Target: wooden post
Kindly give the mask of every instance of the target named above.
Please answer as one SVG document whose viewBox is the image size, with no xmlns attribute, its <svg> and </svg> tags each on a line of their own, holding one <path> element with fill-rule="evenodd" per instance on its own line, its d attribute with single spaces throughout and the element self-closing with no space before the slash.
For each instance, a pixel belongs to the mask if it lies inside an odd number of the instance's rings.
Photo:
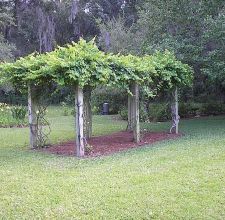
<svg viewBox="0 0 225 220">
<path fill-rule="evenodd" d="M 132 131 L 133 129 L 132 114 L 132 97 L 129 93 L 128 95 L 128 121 L 127 130 Z"/>
<path fill-rule="evenodd" d="M 76 155 L 79 157 L 83 157 L 84 155 L 84 129 L 83 110 L 84 106 L 83 99 L 84 99 L 83 90 L 77 85 L 75 88 L 75 99 L 76 117 L 76 151 Z"/>
<path fill-rule="evenodd" d="M 28 84 L 28 114 L 29 120 L 30 138 L 30 147 L 33 148 L 37 148 L 38 146 L 38 134 L 37 117 L 37 101 L 35 97 L 35 91 L 34 87 L 30 84 L 29 86 Z"/>
<path fill-rule="evenodd" d="M 92 116 L 91 99 L 91 91 L 92 91 L 90 87 L 86 87 L 84 90 L 84 135 L 86 139 L 89 139 L 92 135 Z"/>
<path fill-rule="evenodd" d="M 179 121 L 180 119 L 179 112 L 178 97 L 178 90 L 176 86 L 175 93 L 175 107 L 176 111 L 175 109 L 176 113 L 176 134 L 180 133 L 179 132 Z"/>
<path fill-rule="evenodd" d="M 141 142 L 140 141 L 140 131 L 139 114 L 139 85 L 136 83 L 135 82 L 132 86 L 133 99 L 132 104 L 132 113 L 133 129 L 134 141 L 137 143 Z"/>
<path fill-rule="evenodd" d="M 177 135 L 179 132 L 179 122 L 180 118 L 179 113 L 178 95 L 178 90 L 176 86 L 173 96 L 174 100 L 171 106 L 172 123 L 172 125 L 170 129 L 170 133 L 174 133 L 174 131 Z"/>
</svg>

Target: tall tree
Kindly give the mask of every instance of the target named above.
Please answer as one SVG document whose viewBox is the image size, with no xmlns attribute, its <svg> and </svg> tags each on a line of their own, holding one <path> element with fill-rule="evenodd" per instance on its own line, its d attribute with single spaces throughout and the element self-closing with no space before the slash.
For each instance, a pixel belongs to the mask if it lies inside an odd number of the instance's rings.
<svg viewBox="0 0 225 220">
<path fill-rule="evenodd" d="M 5 6 L 6 5 L 0 4 L 1 8 L 0 6 L 0 62 L 3 61 L 8 61 L 12 59 L 13 59 L 13 52 L 15 51 L 15 47 L 6 40 L 7 34 L 7 30 L 8 26 L 14 25 L 13 19 L 11 14 Z"/>
<path fill-rule="evenodd" d="M 225 103 L 225 8 L 222 8 L 218 15 L 214 16 L 209 16 L 205 21 L 205 26 L 204 24 L 205 31 L 203 37 L 204 49 L 204 61 L 203 70 L 206 75 L 209 82 L 209 86 L 215 94 L 220 96 Z"/>
<path fill-rule="evenodd" d="M 118 52 L 118 45 L 123 45 L 124 50 L 120 52 L 131 53 L 151 54 L 154 50 L 163 50 L 167 49 L 174 52 L 179 59 L 186 63 L 193 66 L 195 71 L 194 92 L 195 95 L 206 95 L 215 91 L 208 81 L 208 77 L 201 70 L 207 65 L 207 71 L 213 73 L 219 65 L 223 69 L 219 61 L 223 62 L 223 37 L 224 27 L 222 24 L 221 10 L 223 10 L 225 6 L 225 2 L 221 0 L 158 0 L 141 0 L 134 3 L 133 8 L 138 9 L 137 17 L 138 16 L 137 22 L 133 24 L 131 28 L 127 26 L 126 22 L 121 23 L 120 19 L 107 22 L 106 24 L 100 26 L 101 32 L 103 33 L 100 41 L 104 46 L 104 33 L 108 32 L 108 38 L 111 38 L 111 45 L 109 50 Z M 219 14 L 221 18 L 217 18 Z M 122 18 L 126 21 L 126 17 Z M 218 88 L 219 87 L 214 84 Z"/>
</svg>

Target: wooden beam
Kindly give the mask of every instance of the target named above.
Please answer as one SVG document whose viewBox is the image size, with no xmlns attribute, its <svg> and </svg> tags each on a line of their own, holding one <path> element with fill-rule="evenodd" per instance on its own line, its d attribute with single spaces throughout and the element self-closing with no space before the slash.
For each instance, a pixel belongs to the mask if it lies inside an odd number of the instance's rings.
<svg viewBox="0 0 225 220">
<path fill-rule="evenodd" d="M 76 125 L 76 155 L 79 157 L 83 157 L 84 155 L 84 121 L 83 117 L 84 113 L 83 111 L 84 105 L 84 99 L 83 90 L 77 85 L 75 88 L 75 99 L 76 121 L 75 119 Z"/>
<path fill-rule="evenodd" d="M 30 84 L 29 86 L 28 84 L 28 115 L 29 121 L 30 139 L 30 147 L 33 148 L 37 148 L 38 146 L 38 133 L 37 116 L 37 101 L 35 95 L 35 91 L 34 86 Z"/>
<path fill-rule="evenodd" d="M 140 130 L 139 113 L 139 85 L 136 83 L 135 82 L 132 86 L 133 99 L 132 104 L 132 111 L 133 125 L 133 129 L 134 141 L 137 143 L 141 142 L 140 141 Z"/>
</svg>

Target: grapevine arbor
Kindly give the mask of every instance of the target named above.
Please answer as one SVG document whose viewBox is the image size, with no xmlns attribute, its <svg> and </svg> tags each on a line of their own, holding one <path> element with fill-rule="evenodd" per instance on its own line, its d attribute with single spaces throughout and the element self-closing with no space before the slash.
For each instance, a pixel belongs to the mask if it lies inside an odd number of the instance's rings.
<svg viewBox="0 0 225 220">
<path fill-rule="evenodd" d="M 90 100 L 92 89 L 99 85 L 112 86 L 126 89 L 129 95 L 128 102 L 128 128 L 134 132 L 134 141 L 140 142 L 139 113 L 139 87 L 141 86 L 148 96 L 156 96 L 159 91 L 165 90 L 174 94 L 174 103 L 172 106 L 172 114 L 174 123 L 175 131 L 178 132 L 178 122 L 179 120 L 177 102 L 177 88 L 190 85 L 192 81 L 192 69 L 187 65 L 182 63 L 176 59 L 174 55 L 167 51 L 163 53 L 157 52 L 150 56 L 148 55 L 140 57 L 130 55 L 126 56 L 109 54 L 104 53 L 98 49 L 93 40 L 88 42 L 82 39 L 77 43 L 73 43 L 63 47 L 59 47 L 55 50 L 51 52 L 43 54 L 34 53 L 26 57 L 18 59 L 15 63 L 3 63 L 0 67 L 0 71 L 2 75 L 1 79 L 10 82 L 15 86 L 21 90 L 28 91 L 29 122 L 30 126 L 30 144 L 33 149 L 41 145 L 38 140 L 37 109 L 37 104 L 43 88 L 47 88 L 53 85 L 57 85 L 74 88 L 75 96 L 76 128 L 76 154 L 80 157 L 84 156 L 84 149 L 86 141 L 91 136 L 92 128 L 92 118 Z"/>
</svg>

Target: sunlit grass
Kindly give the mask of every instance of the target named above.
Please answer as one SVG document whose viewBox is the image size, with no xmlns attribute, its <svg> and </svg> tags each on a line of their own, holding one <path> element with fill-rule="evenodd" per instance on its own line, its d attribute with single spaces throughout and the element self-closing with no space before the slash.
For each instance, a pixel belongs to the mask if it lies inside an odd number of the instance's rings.
<svg viewBox="0 0 225 220">
<path fill-rule="evenodd" d="M 212 117 L 208 118 L 181 121 L 180 128 L 184 135 L 181 139 L 167 141 L 117 154 L 110 156 L 92 159 L 79 159 L 71 157 L 63 157 L 35 152 L 27 150 L 28 138 L 28 129 L 0 129 L 0 215 L 0 219 L 225 219 L 225 117 Z M 47 113 L 52 124 L 52 133 L 50 138 L 52 142 L 74 139 L 74 120 L 72 116 L 62 116 L 59 109 L 53 108 Z M 97 135 L 109 133 L 125 129 L 126 122 L 114 120 L 110 117 L 94 116 L 94 134 Z M 152 131 L 164 131 L 168 130 L 170 123 L 156 123 L 154 124 L 143 124 L 142 127 Z"/>
</svg>

